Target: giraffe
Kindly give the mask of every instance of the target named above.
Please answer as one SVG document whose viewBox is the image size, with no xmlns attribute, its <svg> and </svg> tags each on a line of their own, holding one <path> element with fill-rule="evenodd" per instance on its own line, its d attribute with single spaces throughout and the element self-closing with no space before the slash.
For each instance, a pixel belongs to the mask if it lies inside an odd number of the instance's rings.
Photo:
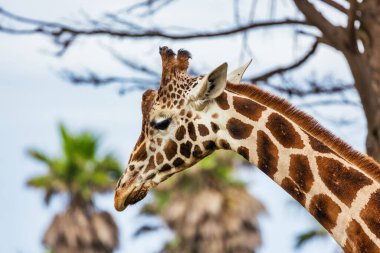
<svg viewBox="0 0 380 253">
<path fill-rule="evenodd" d="M 227 76 L 227 63 L 224 63 L 206 75 L 192 77 L 187 72 L 191 55 L 188 51 L 181 49 L 176 53 L 167 47 L 160 47 L 162 63 L 162 76 L 159 90 L 145 90 L 142 99 L 142 131 L 129 160 L 129 164 L 117 183 L 114 199 L 115 208 L 120 211 L 144 198 L 149 190 L 173 175 L 191 166 L 218 149 L 233 150 L 255 165 L 295 199 L 329 232 L 345 252 L 380 252 L 380 165 L 371 158 L 356 151 L 328 131 L 310 116 L 298 110 L 286 101 L 263 90 L 254 85 L 241 84 L 240 80 L 250 61 Z"/>
</svg>

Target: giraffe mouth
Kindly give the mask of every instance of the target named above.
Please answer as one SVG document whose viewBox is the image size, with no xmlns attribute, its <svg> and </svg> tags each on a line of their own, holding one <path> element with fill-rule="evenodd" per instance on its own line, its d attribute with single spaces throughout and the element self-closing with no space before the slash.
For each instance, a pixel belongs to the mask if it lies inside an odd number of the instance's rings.
<svg viewBox="0 0 380 253">
<path fill-rule="evenodd" d="M 150 188 L 143 186 L 138 189 L 137 190 L 135 186 L 130 190 L 120 189 L 116 190 L 115 195 L 114 205 L 116 210 L 118 211 L 122 211 L 126 209 L 128 205 L 132 205 L 138 202 L 144 198 L 147 194 L 149 189 Z"/>
</svg>

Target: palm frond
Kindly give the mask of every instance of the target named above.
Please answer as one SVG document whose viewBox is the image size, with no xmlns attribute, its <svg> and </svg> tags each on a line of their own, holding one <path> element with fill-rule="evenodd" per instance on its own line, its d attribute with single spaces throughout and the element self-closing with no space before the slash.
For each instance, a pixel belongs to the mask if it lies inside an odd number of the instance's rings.
<svg viewBox="0 0 380 253">
<path fill-rule="evenodd" d="M 302 247 L 306 244 L 313 240 L 318 239 L 324 238 L 328 236 L 328 234 L 326 230 L 322 228 L 318 229 L 312 229 L 303 233 L 298 235 L 296 239 L 296 243 L 295 247 L 296 249 L 300 249 Z"/>
<path fill-rule="evenodd" d="M 37 160 L 46 164 L 49 165 L 51 162 L 50 158 L 45 154 L 43 152 L 36 149 L 28 149 L 27 152 L 27 154 L 36 160 Z"/>
<path fill-rule="evenodd" d="M 42 152 L 34 149 L 29 150 L 29 154 L 34 158 L 45 163 L 48 167 L 48 172 L 44 175 L 33 178 L 28 181 L 28 185 L 43 189 L 50 194 L 46 194 L 48 201 L 54 193 L 67 192 L 71 195 L 81 195 L 83 199 L 90 201 L 94 192 L 105 192 L 113 189 L 116 182 L 122 173 L 120 164 L 117 159 L 112 153 L 108 153 L 103 156 L 99 156 L 99 136 L 87 131 L 80 132 L 75 134 L 71 132 L 61 123 L 59 129 L 63 154 L 59 157 L 53 158 L 49 157 Z"/>
</svg>

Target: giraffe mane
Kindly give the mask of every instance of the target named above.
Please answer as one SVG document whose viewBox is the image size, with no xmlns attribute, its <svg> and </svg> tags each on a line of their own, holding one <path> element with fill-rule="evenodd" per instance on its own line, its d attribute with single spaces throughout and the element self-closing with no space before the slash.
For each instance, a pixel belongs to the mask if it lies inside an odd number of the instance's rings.
<svg viewBox="0 0 380 253">
<path fill-rule="evenodd" d="M 349 145 L 339 138 L 334 135 L 312 117 L 306 113 L 301 111 L 284 99 L 271 94 L 252 84 L 234 84 L 227 81 L 226 90 L 252 99 L 279 112 L 300 126 L 305 131 L 312 135 L 320 141 L 324 143 L 348 161 L 357 166 L 376 181 L 380 182 L 380 165 L 370 157 L 355 150 Z"/>
</svg>

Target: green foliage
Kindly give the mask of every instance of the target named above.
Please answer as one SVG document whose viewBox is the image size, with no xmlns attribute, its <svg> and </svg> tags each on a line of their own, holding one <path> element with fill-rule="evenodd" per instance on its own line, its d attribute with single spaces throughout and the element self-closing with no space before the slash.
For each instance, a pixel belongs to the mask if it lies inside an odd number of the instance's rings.
<svg viewBox="0 0 380 253">
<path fill-rule="evenodd" d="M 145 205 L 141 211 L 141 213 L 149 215 L 154 215 L 163 211 L 168 205 L 172 199 L 173 195 L 173 191 L 180 192 L 185 197 L 190 197 L 194 195 L 194 193 L 199 191 L 207 187 L 212 187 L 220 189 L 235 187 L 238 188 L 244 188 L 245 184 L 234 176 L 234 166 L 233 162 L 237 160 L 237 155 L 225 151 L 223 152 L 216 152 L 204 158 L 195 166 L 167 180 L 168 181 L 163 185 L 154 191 L 154 203 Z"/>
<path fill-rule="evenodd" d="M 320 238 L 324 238 L 328 236 L 328 234 L 326 230 L 322 228 L 318 229 L 312 229 L 297 236 L 295 248 L 299 249 L 300 248 L 309 242 L 315 239 Z"/>
<path fill-rule="evenodd" d="M 175 238 L 167 243 L 161 251 L 166 253 L 213 252 L 253 252 L 262 243 L 258 226 L 257 215 L 265 210 L 262 204 L 254 198 L 247 192 L 246 185 L 235 176 L 235 169 L 241 162 L 235 153 L 224 151 L 218 151 L 205 158 L 194 166 L 168 179 L 164 184 L 160 184 L 154 191 L 154 198 L 152 202 L 145 205 L 141 211 L 142 214 L 160 216 L 165 222 L 167 226 L 175 232 Z M 145 225 L 135 232 L 137 236 L 153 231 L 158 228 Z"/>
<path fill-rule="evenodd" d="M 40 188 L 46 191 L 45 201 L 49 204 L 50 197 L 58 193 L 68 193 L 73 197 L 78 197 L 85 200 L 90 201 L 94 192 L 102 192 L 112 190 L 117 180 L 121 175 L 121 167 L 118 161 L 114 155 L 110 153 L 103 156 L 98 155 L 99 143 L 99 137 L 90 132 L 82 132 L 78 134 L 70 133 L 62 123 L 59 127 L 62 150 L 62 156 L 58 157 L 50 157 L 42 151 L 34 149 L 28 150 L 28 154 L 33 158 L 45 164 L 48 169 L 47 174 L 36 176 L 28 180 L 27 184 L 32 187 Z"/>
</svg>

